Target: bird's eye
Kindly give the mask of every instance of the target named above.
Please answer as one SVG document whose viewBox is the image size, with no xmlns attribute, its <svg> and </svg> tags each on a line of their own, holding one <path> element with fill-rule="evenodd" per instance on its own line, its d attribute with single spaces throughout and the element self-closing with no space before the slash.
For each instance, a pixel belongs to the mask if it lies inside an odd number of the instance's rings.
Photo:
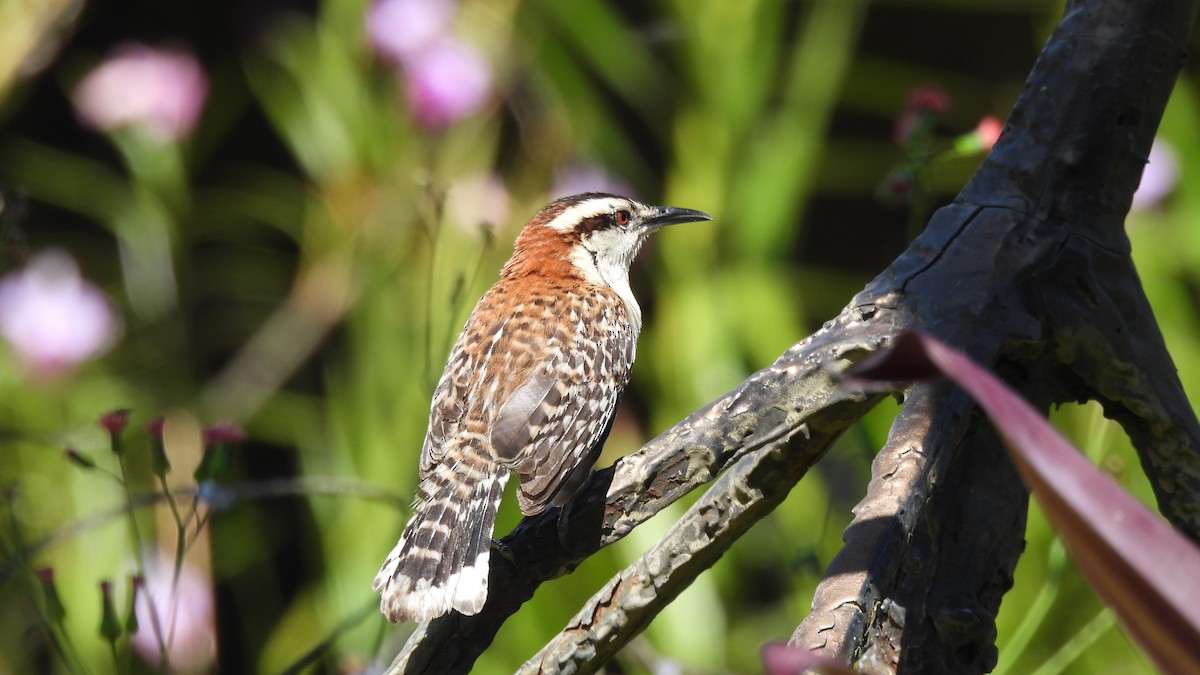
<svg viewBox="0 0 1200 675">
<path fill-rule="evenodd" d="M 631 216 L 630 212 L 626 210 L 618 210 L 614 215 L 616 222 L 620 225 L 626 225 L 630 222 Z"/>
</svg>

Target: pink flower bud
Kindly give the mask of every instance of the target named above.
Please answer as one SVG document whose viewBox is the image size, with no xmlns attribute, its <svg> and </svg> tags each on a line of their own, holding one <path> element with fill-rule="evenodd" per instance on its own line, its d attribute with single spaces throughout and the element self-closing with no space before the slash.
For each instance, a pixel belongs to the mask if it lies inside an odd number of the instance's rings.
<svg viewBox="0 0 1200 675">
<path fill-rule="evenodd" d="M 481 109 L 491 95 L 493 81 L 491 67 L 481 53 L 471 45 L 451 38 L 445 38 L 405 60 L 405 92 L 411 114 L 418 123 L 431 128 L 444 127 Z"/>
<path fill-rule="evenodd" d="M 153 418 L 146 423 L 146 431 L 151 437 L 160 438 L 163 436 L 165 424 L 165 416 L 159 416 L 154 418 Z"/>
<path fill-rule="evenodd" d="M 235 424 L 226 422 L 213 425 L 203 430 L 203 439 L 205 443 L 223 443 L 231 445 L 238 445 L 242 443 L 246 440 L 246 434 L 244 430 Z"/>
<path fill-rule="evenodd" d="M 122 628 L 116 612 L 112 597 L 112 585 L 110 581 L 104 579 L 100 584 L 102 595 L 102 613 L 99 631 L 100 635 L 110 642 L 114 642 L 121 636 Z"/>
<path fill-rule="evenodd" d="M 910 111 L 925 111 L 937 115 L 943 114 L 949 110 L 951 103 L 951 98 L 940 86 L 929 84 L 923 84 L 915 87 L 908 92 L 906 99 L 906 109 Z"/>
<path fill-rule="evenodd" d="M 102 415 L 99 421 L 100 426 L 110 432 L 110 434 L 120 434 L 128 424 L 130 417 L 130 411 L 127 409 L 117 409 Z"/>
<path fill-rule="evenodd" d="M 34 379 L 48 379 L 68 372 L 81 362 L 107 350 L 115 340 L 117 333 L 117 321 L 106 298 L 97 288 L 80 277 L 75 263 L 67 254 L 53 250 L 39 255 L 24 269 L 11 273 L 0 280 L 0 333 Z"/>
<path fill-rule="evenodd" d="M 636 197 L 636 192 L 624 177 L 607 169 L 601 165 L 581 162 L 573 162 L 556 171 L 550 193 L 550 198 L 558 198 L 586 192 L 603 192 Z"/>
<path fill-rule="evenodd" d="M 135 44 L 121 46 L 102 63 L 86 75 L 73 93 L 77 113 L 84 124 L 101 131 L 110 131 L 129 126 L 137 127 L 160 142 L 176 141 L 190 134 L 196 125 L 207 94 L 208 85 L 206 76 L 198 61 L 189 54 Z"/>
<path fill-rule="evenodd" d="M 995 115 L 985 115 L 980 121 L 975 129 L 975 133 L 983 149 L 989 150 L 993 147 L 1003 131 L 1004 125 Z"/>
<path fill-rule="evenodd" d="M 896 208 L 910 205 L 916 185 L 915 167 L 911 165 L 902 165 L 894 168 L 889 174 L 876 188 L 876 197 L 884 204 L 890 207 Z"/>
<path fill-rule="evenodd" d="M 376 52 L 386 59 L 398 63 L 403 62 L 448 33 L 457 9 L 457 3 L 452 0 L 377 0 L 367 10 L 364 17 L 369 41 Z"/>
<path fill-rule="evenodd" d="M 95 462 L 91 457 L 72 448 L 69 447 L 64 450 L 64 456 L 72 463 L 82 468 L 89 470 L 96 468 Z"/>
<path fill-rule="evenodd" d="M 138 633 L 140 626 L 137 610 L 139 593 L 144 586 L 144 579 L 142 575 L 134 575 L 130 577 L 130 595 L 129 604 L 125 626 L 126 633 L 132 636 Z"/>
<path fill-rule="evenodd" d="M 57 591 L 54 579 L 54 569 L 49 565 L 36 569 L 36 575 L 42 590 L 47 616 L 51 623 L 57 625 L 61 624 L 66 614 L 65 608 Z"/>
</svg>

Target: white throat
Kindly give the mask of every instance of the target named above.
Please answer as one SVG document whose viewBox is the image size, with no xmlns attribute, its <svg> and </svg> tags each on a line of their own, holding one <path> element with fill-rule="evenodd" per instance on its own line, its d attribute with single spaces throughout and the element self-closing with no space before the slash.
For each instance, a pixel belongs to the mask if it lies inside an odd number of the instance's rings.
<svg viewBox="0 0 1200 675">
<path fill-rule="evenodd" d="M 609 287 L 618 294 L 626 306 L 636 333 L 640 331 L 642 317 L 639 306 L 630 286 L 629 275 L 630 264 L 640 248 L 642 241 L 639 235 L 625 231 L 610 230 L 594 233 L 571 251 L 570 260 L 585 280 L 592 283 Z"/>
</svg>

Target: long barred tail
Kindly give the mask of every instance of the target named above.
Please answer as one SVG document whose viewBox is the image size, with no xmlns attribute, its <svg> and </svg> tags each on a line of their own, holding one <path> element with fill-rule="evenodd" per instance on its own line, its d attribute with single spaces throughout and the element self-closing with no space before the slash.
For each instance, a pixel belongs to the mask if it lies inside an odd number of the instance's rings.
<svg viewBox="0 0 1200 675">
<path fill-rule="evenodd" d="M 491 466 L 489 471 L 478 471 L 463 464 L 456 466 L 441 464 L 421 484 L 415 509 L 398 542 L 383 564 L 373 583 L 373 589 L 381 592 L 380 609 L 391 622 L 430 620 L 454 610 L 469 615 L 479 613 L 487 597 L 490 545 L 497 511 L 508 476 L 507 469 Z"/>
</svg>

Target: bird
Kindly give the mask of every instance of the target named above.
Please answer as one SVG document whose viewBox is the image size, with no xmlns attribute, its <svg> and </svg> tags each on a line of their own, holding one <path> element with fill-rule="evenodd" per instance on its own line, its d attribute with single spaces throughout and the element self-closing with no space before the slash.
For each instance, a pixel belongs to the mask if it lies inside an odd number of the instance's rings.
<svg viewBox="0 0 1200 675">
<path fill-rule="evenodd" d="M 642 245 L 655 230 L 669 224 L 712 220 L 707 213 L 691 209 L 648 205 L 619 195 L 593 192 L 559 198 L 541 209 L 522 228 L 497 282 L 480 298 L 456 341 L 432 397 L 428 429 L 419 455 L 419 483 L 412 516 L 374 580 L 373 589 L 380 592 L 380 610 L 391 622 L 428 621 L 453 611 L 469 616 L 479 613 L 487 600 L 490 552 L 496 515 L 510 473 L 519 475 L 518 504 L 526 517 L 567 504 L 590 476 L 630 376 L 643 316 L 629 284 L 629 267 Z"/>
</svg>

